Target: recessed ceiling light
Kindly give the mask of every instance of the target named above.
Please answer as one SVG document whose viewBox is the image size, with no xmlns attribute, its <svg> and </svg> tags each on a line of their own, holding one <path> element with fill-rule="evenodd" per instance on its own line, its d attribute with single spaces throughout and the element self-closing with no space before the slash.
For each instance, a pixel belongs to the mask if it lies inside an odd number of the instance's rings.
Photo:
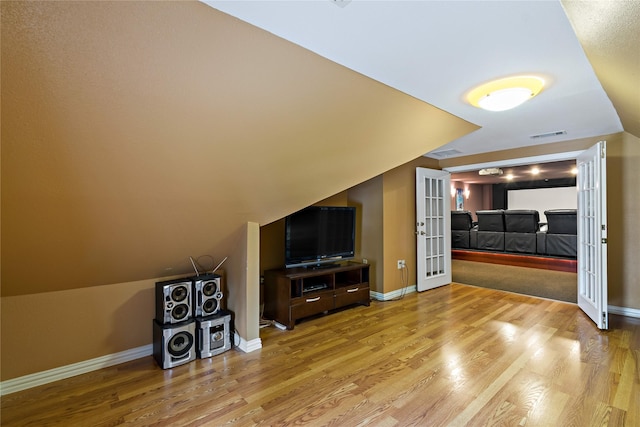
<svg viewBox="0 0 640 427">
<path fill-rule="evenodd" d="M 577 175 L 578 171 L 577 167 L 574 166 L 571 170 L 570 172 L 572 173 L 570 174 Z"/>
<path fill-rule="evenodd" d="M 470 103 L 476 107 L 491 111 L 503 111 L 514 108 L 518 106 L 537 95 L 542 89 L 545 81 L 541 78 L 533 76 L 515 76 L 492 81 L 484 84 L 470 91 L 467 98 Z"/>
<path fill-rule="evenodd" d="M 506 179 L 510 181 L 513 180 L 514 177 L 513 174 L 508 174 L 507 176 L 506 174 Z"/>
<path fill-rule="evenodd" d="M 540 173 L 540 169 L 537 167 L 533 167 L 531 170 L 531 174 L 536 175 Z"/>
</svg>

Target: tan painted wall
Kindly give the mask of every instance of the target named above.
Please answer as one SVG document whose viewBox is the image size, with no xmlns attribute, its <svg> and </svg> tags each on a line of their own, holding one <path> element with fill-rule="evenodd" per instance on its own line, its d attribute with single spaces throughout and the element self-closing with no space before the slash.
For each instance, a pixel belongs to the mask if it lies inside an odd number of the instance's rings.
<svg viewBox="0 0 640 427">
<path fill-rule="evenodd" d="M 155 282 L 182 276 L 171 276 L 155 279 L 21 296 L 3 297 L 1 314 L 2 358 L 1 381 L 6 380 L 148 345 L 152 343 L 152 320 L 155 316 Z M 223 278 L 223 285 L 226 292 L 228 287 Z M 218 274 L 226 275 L 223 269 Z"/>
<path fill-rule="evenodd" d="M 640 241 L 640 223 L 638 219 L 640 211 L 640 138 L 625 132 L 620 139 L 608 141 L 607 163 L 608 219 L 608 260 L 609 304 L 616 306 L 640 309 Z"/>
<path fill-rule="evenodd" d="M 356 206 L 358 214 L 357 228 L 356 233 L 357 238 L 356 253 L 356 259 L 361 260 L 365 257 L 370 265 L 370 287 L 372 291 L 383 293 L 383 288 L 382 284 L 384 251 L 383 230 L 383 193 L 382 189 L 383 177 L 380 175 L 348 190 L 349 205 Z"/>
</svg>

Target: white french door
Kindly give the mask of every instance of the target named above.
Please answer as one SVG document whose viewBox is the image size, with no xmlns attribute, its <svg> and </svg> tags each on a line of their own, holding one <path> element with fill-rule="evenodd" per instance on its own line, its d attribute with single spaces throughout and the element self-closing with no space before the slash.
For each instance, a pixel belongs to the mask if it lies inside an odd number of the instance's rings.
<svg viewBox="0 0 640 427">
<path fill-rule="evenodd" d="M 416 225 L 417 247 L 417 291 L 424 291 L 451 283 L 451 242 L 450 219 L 450 174 L 444 171 L 421 168 L 416 168 Z"/>
<path fill-rule="evenodd" d="M 608 323 L 607 262 L 607 223 L 606 200 L 606 142 L 602 141 L 579 155 L 577 159 L 578 171 L 577 183 L 578 189 L 578 305 L 596 324 L 599 329 L 608 329 Z"/>
</svg>

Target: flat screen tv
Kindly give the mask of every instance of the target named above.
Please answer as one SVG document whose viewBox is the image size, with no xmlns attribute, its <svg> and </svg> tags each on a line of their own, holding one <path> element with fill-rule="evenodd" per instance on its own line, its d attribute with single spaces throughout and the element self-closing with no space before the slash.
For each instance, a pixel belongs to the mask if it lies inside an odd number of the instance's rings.
<svg viewBox="0 0 640 427">
<path fill-rule="evenodd" d="M 286 217 L 285 222 L 285 268 L 300 267 L 321 267 L 328 266 L 338 261 L 354 258 L 355 249 L 355 207 L 339 207 L 311 206 Z"/>
</svg>

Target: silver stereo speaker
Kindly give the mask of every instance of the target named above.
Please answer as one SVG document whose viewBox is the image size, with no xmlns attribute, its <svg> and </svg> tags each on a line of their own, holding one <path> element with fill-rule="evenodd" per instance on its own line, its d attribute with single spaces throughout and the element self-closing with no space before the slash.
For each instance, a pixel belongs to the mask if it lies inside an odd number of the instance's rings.
<svg viewBox="0 0 640 427">
<path fill-rule="evenodd" d="M 156 283 L 156 320 L 161 323 L 166 324 L 172 324 L 186 321 L 192 317 L 192 280 L 187 278 L 165 281 Z"/>
<path fill-rule="evenodd" d="M 211 274 L 207 275 L 199 276 L 193 278 L 193 294 L 194 298 L 193 307 L 194 317 L 203 317 L 212 315 L 217 313 L 222 309 L 221 304 L 223 296 L 221 285 L 221 279 L 219 275 L 215 274 Z"/>
<path fill-rule="evenodd" d="M 195 360 L 196 356 L 195 321 L 193 320 L 180 324 L 162 324 L 155 320 L 153 322 L 153 355 L 159 366 L 163 369 L 169 369 Z"/>
<path fill-rule="evenodd" d="M 231 315 L 223 312 L 218 315 L 205 318 L 196 319 L 197 331 L 197 356 L 200 358 L 206 358 L 214 356 L 224 352 L 231 348 Z"/>
</svg>

